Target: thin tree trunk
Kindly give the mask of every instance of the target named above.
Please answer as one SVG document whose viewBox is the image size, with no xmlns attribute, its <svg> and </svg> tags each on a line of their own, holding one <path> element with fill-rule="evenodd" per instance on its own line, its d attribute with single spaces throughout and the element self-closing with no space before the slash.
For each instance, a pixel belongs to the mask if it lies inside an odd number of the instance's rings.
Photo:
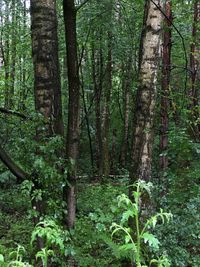
<svg viewBox="0 0 200 267">
<path fill-rule="evenodd" d="M 92 71 L 94 87 L 95 101 L 95 137 L 96 145 L 95 143 L 96 149 L 96 163 L 98 175 L 101 179 L 103 171 L 103 157 L 102 153 L 103 149 L 102 137 L 101 122 L 101 98 L 102 92 L 103 72 L 103 57 L 101 45 L 101 35 L 100 37 L 100 47 L 98 53 L 98 55 L 96 56 L 94 44 L 93 43 L 92 50 Z M 96 59 L 97 56 L 97 61 Z"/>
<path fill-rule="evenodd" d="M 94 158 L 93 153 L 92 140 L 90 128 L 89 114 L 88 113 L 87 105 L 85 97 L 84 84 L 82 69 L 80 66 L 81 80 L 81 86 L 82 96 L 84 112 L 85 116 L 87 131 L 89 144 L 90 152 L 91 165 L 92 169 L 92 174 L 94 170 Z"/>
<path fill-rule="evenodd" d="M 106 75 L 105 94 L 105 98 L 103 114 L 103 127 L 102 131 L 103 147 L 103 174 L 106 178 L 109 174 L 110 172 L 110 168 L 109 149 L 109 139 L 110 119 L 110 100 L 111 96 L 112 80 L 112 37 L 111 32 L 108 32 L 108 49 L 107 60 Z"/>
<path fill-rule="evenodd" d="M 11 48 L 11 64 L 10 81 L 9 91 L 10 99 L 10 108 L 13 108 L 14 104 L 14 100 L 15 86 L 15 77 L 16 59 L 16 5 L 15 0 L 12 0 L 12 25 L 11 23 L 12 27 Z"/>
<path fill-rule="evenodd" d="M 190 103 L 189 104 L 189 108 L 191 112 L 191 124 L 192 134 L 195 140 L 199 142 L 200 136 L 200 123 L 198 123 L 199 114 L 198 107 L 198 86 L 197 82 L 198 80 L 198 76 L 200 72 L 199 67 L 200 67 L 198 55 L 199 55 L 200 51 L 199 40 L 200 42 L 199 33 L 199 28 L 198 26 L 200 22 L 200 2 L 199 0 L 195 0 L 194 5 L 194 17 L 193 21 L 192 38 L 191 51 L 190 55 L 191 81 L 191 88 L 189 92 L 189 99 Z"/>
<path fill-rule="evenodd" d="M 64 216 L 64 223 L 68 229 L 73 228 L 75 223 L 76 209 L 76 196 L 77 162 L 79 150 L 79 115 L 80 111 L 79 104 L 79 94 L 80 86 L 78 65 L 77 48 L 76 25 L 76 12 L 74 0 L 63 0 L 64 19 L 65 27 L 67 58 L 68 80 L 69 99 L 68 108 L 68 122 L 66 151 L 66 155 L 68 162 L 70 171 L 68 171 L 67 181 L 65 186 L 63 190 L 63 197 L 67 204 L 67 216 Z"/>
<path fill-rule="evenodd" d="M 5 108 L 10 108 L 10 92 L 9 88 L 10 68 L 10 45 L 9 38 L 10 40 L 10 35 L 9 31 L 6 31 L 5 34 L 5 47 L 3 48 L 2 46 L 4 60 L 5 78 Z M 5 14 L 5 19 L 4 24 L 8 26 L 9 22 L 9 7 L 7 2 L 6 1 Z M 4 44 L 2 44 L 3 45 L 4 47 Z"/>
<path fill-rule="evenodd" d="M 126 66 L 125 74 L 124 75 L 122 85 L 122 89 L 124 96 L 124 121 L 123 136 L 121 149 L 120 154 L 120 163 L 123 168 L 126 167 L 126 159 L 128 147 L 128 140 L 129 122 L 129 114 L 130 106 L 129 108 L 130 102 L 130 93 L 132 77 L 131 78 L 132 72 L 132 60 L 131 55 Z"/>
<path fill-rule="evenodd" d="M 139 76 L 138 87 L 135 106 L 133 138 L 132 145 L 132 164 L 130 174 L 130 183 L 134 182 L 138 179 L 142 179 L 148 181 L 151 177 L 152 148 L 153 144 L 153 125 L 155 113 L 155 109 L 157 88 L 158 64 L 160 57 L 160 48 L 161 40 L 160 36 L 162 23 L 162 16 L 160 10 L 156 7 L 152 1 L 149 0 L 145 2 L 143 29 L 141 39 L 139 62 Z M 162 8 L 162 1 L 156 0 L 155 3 Z"/>
<path fill-rule="evenodd" d="M 117 135 L 117 130 L 115 129 L 113 129 L 112 134 L 112 146 L 110 160 L 110 173 L 112 174 L 116 174 L 115 162 L 116 158 L 116 151 Z"/>
<path fill-rule="evenodd" d="M 160 168 L 163 172 L 164 171 L 168 168 L 168 158 L 167 153 L 168 145 L 168 141 L 169 119 L 169 94 L 170 78 L 171 58 L 170 60 L 171 54 L 171 27 L 172 19 L 171 4 L 171 0 L 167 0 L 165 4 L 165 13 L 167 17 L 164 22 L 164 26 L 163 43 L 162 68 L 162 77 L 161 98 L 161 102 L 160 113 L 161 117 L 160 138 Z"/>
</svg>

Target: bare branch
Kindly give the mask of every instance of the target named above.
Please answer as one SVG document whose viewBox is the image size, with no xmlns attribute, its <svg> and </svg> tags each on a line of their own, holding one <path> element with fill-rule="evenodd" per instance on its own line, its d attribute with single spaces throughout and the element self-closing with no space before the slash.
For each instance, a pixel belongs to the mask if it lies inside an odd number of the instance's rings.
<svg viewBox="0 0 200 267">
<path fill-rule="evenodd" d="M 76 7 L 76 12 L 77 12 L 90 0 L 86 0 L 84 1 L 80 4 L 80 5 Z"/>
</svg>

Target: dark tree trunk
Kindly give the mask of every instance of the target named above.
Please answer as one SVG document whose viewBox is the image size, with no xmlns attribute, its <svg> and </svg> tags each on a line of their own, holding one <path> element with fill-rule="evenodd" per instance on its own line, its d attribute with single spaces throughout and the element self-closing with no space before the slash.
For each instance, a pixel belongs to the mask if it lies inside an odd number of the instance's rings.
<svg viewBox="0 0 200 267">
<path fill-rule="evenodd" d="M 102 153 L 103 149 L 102 137 L 101 120 L 102 120 L 101 115 L 101 97 L 102 93 L 103 73 L 103 57 L 101 45 L 101 32 L 100 34 L 100 47 L 97 53 L 94 46 L 94 43 L 92 47 L 92 73 L 93 77 L 94 89 L 95 99 L 94 97 L 95 103 L 95 135 L 96 159 L 97 173 L 100 178 L 101 179 L 103 171 L 103 157 Z"/>
<path fill-rule="evenodd" d="M 5 165 L 12 173 L 17 179 L 17 182 L 20 183 L 29 178 L 29 174 L 28 174 L 17 165 L 6 152 L 0 144 L 0 159 Z"/>
<path fill-rule="evenodd" d="M 68 125 L 67 134 L 66 155 L 68 162 L 70 171 L 68 171 L 67 183 L 66 184 L 63 191 L 63 197 L 67 204 L 67 215 L 64 219 L 64 224 L 69 228 L 73 228 L 75 223 L 76 207 L 76 178 L 77 161 L 79 149 L 79 98 L 80 98 L 79 94 L 80 86 L 78 65 L 77 50 L 76 24 L 76 11 L 75 7 L 74 0 L 64 0 L 63 3 L 64 17 L 66 40 L 67 58 L 68 80 L 69 97 L 68 110 Z"/>
<path fill-rule="evenodd" d="M 120 163 L 123 168 L 126 167 L 126 159 L 128 147 L 128 139 L 129 123 L 130 97 L 130 93 L 132 77 L 132 60 L 131 55 L 130 57 L 127 64 L 125 66 L 126 68 L 124 75 L 122 83 L 123 100 L 124 104 L 124 110 L 123 115 L 124 113 L 123 120 L 124 125 L 123 130 L 123 136 L 121 149 L 120 154 Z"/>
<path fill-rule="evenodd" d="M 170 77 L 171 59 L 170 61 L 171 53 L 171 25 L 172 19 L 171 4 L 171 0 L 167 0 L 165 4 L 165 13 L 167 17 L 164 22 L 164 26 L 163 43 L 162 68 L 162 79 L 161 98 L 161 102 L 160 113 L 161 117 L 160 138 L 160 168 L 163 172 L 167 169 L 168 165 L 168 158 L 167 153 L 168 145 L 168 141 L 169 119 L 169 93 Z"/>
<path fill-rule="evenodd" d="M 200 30 L 199 32 L 200 14 L 200 2 L 199 0 L 195 0 L 194 5 L 194 17 L 193 21 L 192 38 L 191 50 L 190 57 L 191 81 L 191 88 L 189 92 L 189 107 L 191 114 L 191 119 L 190 132 L 192 132 L 192 135 L 196 141 L 200 141 L 200 124 L 198 121 L 199 117 L 198 104 L 198 99 L 199 95 L 198 90 L 198 76 L 200 72 L 200 65 L 198 56 L 200 52 L 200 47 L 199 43 L 200 39 L 199 36 Z"/>
<path fill-rule="evenodd" d="M 104 103 L 103 118 L 102 136 L 103 142 L 103 174 L 106 178 L 109 174 L 110 172 L 110 168 L 109 149 L 109 140 L 110 120 L 110 103 L 112 84 L 112 37 L 111 32 L 108 32 L 108 49 L 107 60 L 106 73 L 105 82 L 106 80 L 105 87 L 105 91 L 104 93 L 105 99 Z"/>
</svg>

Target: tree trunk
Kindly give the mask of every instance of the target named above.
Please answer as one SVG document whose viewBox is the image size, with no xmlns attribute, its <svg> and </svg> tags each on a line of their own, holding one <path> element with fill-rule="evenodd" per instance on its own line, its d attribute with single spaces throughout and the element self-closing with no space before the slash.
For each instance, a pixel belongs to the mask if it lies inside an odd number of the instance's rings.
<svg viewBox="0 0 200 267">
<path fill-rule="evenodd" d="M 199 44 L 200 39 L 199 36 L 199 29 L 198 25 L 200 22 L 200 2 L 199 0 L 195 0 L 194 5 L 194 16 L 193 23 L 192 36 L 192 40 L 190 57 L 190 61 L 191 77 L 190 75 L 191 81 L 191 88 L 189 92 L 189 108 L 191 112 L 191 125 L 192 135 L 196 141 L 200 141 L 200 124 L 198 121 L 199 117 L 198 104 L 198 86 L 197 82 L 198 80 L 198 76 L 200 72 L 199 67 L 200 67 L 199 60 L 200 47 Z"/>
<path fill-rule="evenodd" d="M 26 61 L 26 54 L 24 50 L 23 50 L 21 55 L 20 62 L 20 89 L 19 96 L 18 109 L 22 111 L 25 111 L 26 107 L 25 106 L 26 95 L 25 91 L 26 73 L 26 67 L 25 63 Z M 27 28 L 27 21 L 26 0 L 24 0 L 23 3 L 23 26 L 22 32 L 23 36 L 25 36 Z"/>
<path fill-rule="evenodd" d="M 104 91 L 105 97 L 103 115 L 102 140 L 103 138 L 103 175 L 107 178 L 110 172 L 110 166 L 109 147 L 109 139 L 110 119 L 110 100 L 111 96 L 112 80 L 112 37 L 111 32 L 108 32 L 108 50 L 107 59 L 106 76 L 105 81 L 106 79 L 105 88 L 105 93 Z"/>
<path fill-rule="evenodd" d="M 15 76 L 16 58 L 16 22 L 16 5 L 15 0 L 12 0 L 12 6 L 11 4 L 12 10 L 12 29 L 11 46 L 11 67 L 10 78 L 9 95 L 10 99 L 10 103 L 9 107 L 12 108 L 14 107 L 14 102 L 15 84 Z"/>
<path fill-rule="evenodd" d="M 130 100 L 130 93 L 132 77 L 131 78 L 132 72 L 132 60 L 131 55 L 130 57 L 127 64 L 125 65 L 126 69 L 124 75 L 122 85 L 122 91 L 124 95 L 123 99 L 124 103 L 124 115 L 123 117 L 124 121 L 123 136 L 121 149 L 120 154 L 120 163 L 123 168 L 127 167 L 126 166 L 126 159 L 128 147 L 128 140 L 129 122 L 129 112 L 130 106 L 129 108 Z"/>
<path fill-rule="evenodd" d="M 35 79 L 34 83 L 35 101 L 36 111 L 42 114 L 45 120 L 45 128 L 41 129 L 37 129 L 37 138 L 40 138 L 42 134 L 45 138 L 54 134 L 58 134 L 63 135 L 62 108 L 59 64 L 58 59 L 58 50 L 57 27 L 56 4 L 53 0 L 48 1 L 32 0 L 31 3 L 31 23 L 32 45 L 32 50 L 34 69 L 34 73 Z"/>
<path fill-rule="evenodd" d="M 164 22 L 164 26 L 163 43 L 162 68 L 162 77 L 161 98 L 161 102 L 160 113 L 161 117 L 160 136 L 160 168 L 163 172 L 167 169 L 168 165 L 168 158 L 167 153 L 168 145 L 168 141 L 169 119 L 169 95 L 170 77 L 171 59 L 170 61 L 171 53 L 171 24 L 172 20 L 171 5 L 171 0 L 167 0 L 165 4 L 165 13 L 167 17 Z"/>
<path fill-rule="evenodd" d="M 90 152 L 91 165 L 92 169 L 92 174 L 94 170 L 94 159 L 93 155 L 92 138 L 90 128 L 89 114 L 88 113 L 87 104 L 85 94 L 84 88 L 84 84 L 83 71 L 81 66 L 80 65 L 81 81 L 81 89 L 83 104 L 85 118 L 87 130 L 89 144 Z"/>
<path fill-rule="evenodd" d="M 60 77 L 58 57 L 57 21 L 56 10 L 56 4 L 54 0 L 31 0 L 31 26 L 32 48 L 32 53 L 34 69 L 34 85 L 35 107 L 36 111 L 42 115 L 44 122 L 42 126 L 36 128 L 36 140 L 39 142 L 46 142 L 48 138 L 53 136 L 55 134 L 63 135 L 62 109 L 61 94 Z M 34 218 L 34 224 L 38 223 L 41 215 L 44 211 L 44 199 L 38 200 L 34 198 L 32 201 L 32 207 L 39 213 Z M 43 185 L 38 178 L 37 174 L 33 175 L 34 190 L 43 189 Z M 43 242 L 39 237 L 37 241 L 38 249 L 43 248 Z"/>
<path fill-rule="evenodd" d="M 64 19 L 65 27 L 67 58 L 68 80 L 69 99 L 68 108 L 68 123 L 66 151 L 66 155 L 68 162 L 68 170 L 69 168 L 68 174 L 67 181 L 63 191 L 63 197 L 67 204 L 67 216 L 64 216 L 64 223 L 68 229 L 73 228 L 75 223 L 76 207 L 76 178 L 77 161 L 79 149 L 79 97 L 79 90 L 80 86 L 78 65 L 77 48 L 76 25 L 76 11 L 75 7 L 74 0 L 63 0 Z"/>
<path fill-rule="evenodd" d="M 135 106 L 133 138 L 132 145 L 132 165 L 130 175 L 130 182 L 133 183 L 138 179 L 142 179 L 148 181 L 151 177 L 152 148 L 153 144 L 153 126 L 155 110 L 157 87 L 158 64 L 160 57 L 160 38 L 162 19 L 161 11 L 154 5 L 157 4 L 160 8 L 163 1 L 155 0 L 155 4 L 149 0 L 145 2 L 143 26 L 143 32 L 142 30 L 139 61 L 139 76 L 138 87 Z"/>
<path fill-rule="evenodd" d="M 101 97 L 102 93 L 103 73 L 103 57 L 101 45 L 101 31 L 100 33 L 100 47 L 98 51 L 98 54 L 96 56 L 96 51 L 94 45 L 94 43 L 92 47 L 92 73 L 93 77 L 94 89 L 95 99 L 94 97 L 95 103 L 95 138 L 96 144 L 95 142 L 96 152 L 96 159 L 97 173 L 100 178 L 101 179 L 103 171 L 103 157 L 102 153 L 103 149 L 102 138 L 101 119 Z"/>
<path fill-rule="evenodd" d="M 5 33 L 5 47 L 2 43 L 2 47 L 4 63 L 5 77 L 5 104 L 5 108 L 10 108 L 10 92 L 9 88 L 10 68 L 10 40 L 9 42 L 10 37 L 10 33 L 11 32 L 7 31 Z M 9 7 L 7 2 L 6 1 L 5 14 L 5 19 L 4 24 L 8 26 L 9 22 Z M 4 46 L 4 49 L 3 47 Z"/>
</svg>

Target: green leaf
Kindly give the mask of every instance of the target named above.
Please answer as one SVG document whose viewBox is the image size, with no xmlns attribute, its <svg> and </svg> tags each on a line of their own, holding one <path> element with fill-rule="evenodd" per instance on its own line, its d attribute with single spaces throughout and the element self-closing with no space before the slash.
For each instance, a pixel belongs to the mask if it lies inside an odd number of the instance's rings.
<svg viewBox="0 0 200 267">
<path fill-rule="evenodd" d="M 128 210 L 124 212 L 123 211 L 121 222 L 123 223 L 128 221 L 129 217 L 134 217 L 134 215 L 133 210 Z"/>
<path fill-rule="evenodd" d="M 0 262 L 4 262 L 4 257 L 1 253 L 0 256 Z"/>
<path fill-rule="evenodd" d="M 129 235 L 126 235 L 125 238 L 125 243 L 128 244 L 130 242 L 131 238 Z"/>
<path fill-rule="evenodd" d="M 153 247 L 155 249 L 159 249 L 159 245 L 160 243 L 158 239 L 152 234 L 148 232 L 145 232 L 142 237 L 144 240 L 144 242 L 149 244 L 149 246 Z"/>
</svg>

